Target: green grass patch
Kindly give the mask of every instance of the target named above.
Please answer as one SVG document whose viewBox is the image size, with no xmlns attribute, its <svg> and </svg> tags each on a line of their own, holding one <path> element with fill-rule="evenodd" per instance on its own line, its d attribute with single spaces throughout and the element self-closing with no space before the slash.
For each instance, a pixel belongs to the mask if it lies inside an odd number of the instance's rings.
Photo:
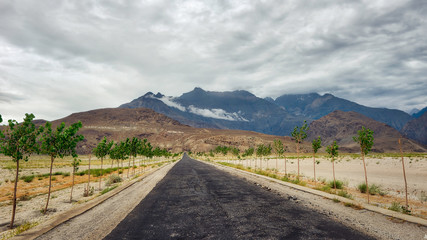
<svg viewBox="0 0 427 240">
<path fill-rule="evenodd" d="M 350 194 L 346 191 L 345 190 L 341 190 L 338 192 L 338 196 L 344 197 L 350 199 L 352 199 L 353 198 L 351 194 Z"/>
<path fill-rule="evenodd" d="M 406 214 L 410 214 L 411 212 L 407 207 L 403 206 L 398 202 L 393 202 L 391 206 L 387 209 L 394 211 L 399 212 Z"/>
<path fill-rule="evenodd" d="M 101 191 L 101 195 L 102 195 L 118 187 L 116 186 L 118 185 L 114 185 L 114 186 L 109 187 Z"/>
<path fill-rule="evenodd" d="M 342 181 L 338 180 L 336 180 L 334 185 L 334 181 L 330 181 L 328 182 L 328 186 L 331 188 L 335 188 L 336 186 L 336 189 L 342 189 L 344 184 L 343 183 Z"/>
<path fill-rule="evenodd" d="M 380 185 L 372 184 L 369 187 L 369 193 L 372 195 L 377 195 L 383 196 L 387 194 L 381 187 Z M 367 189 L 366 183 L 362 183 L 358 185 L 357 188 L 361 193 L 366 193 Z"/>
<path fill-rule="evenodd" d="M 28 176 L 21 176 L 23 177 L 19 178 L 25 182 L 29 183 L 32 182 L 35 177 L 35 175 L 30 175 Z"/>
</svg>

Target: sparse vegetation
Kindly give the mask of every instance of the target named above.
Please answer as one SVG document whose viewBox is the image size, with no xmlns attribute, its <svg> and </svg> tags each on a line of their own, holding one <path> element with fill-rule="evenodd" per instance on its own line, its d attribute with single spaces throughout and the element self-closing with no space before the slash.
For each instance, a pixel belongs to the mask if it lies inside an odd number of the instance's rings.
<svg viewBox="0 0 427 240">
<path fill-rule="evenodd" d="M 330 188 L 339 189 L 343 189 L 343 185 L 344 185 L 342 181 L 338 180 L 334 180 L 336 181 L 330 181 L 329 180 L 328 185 Z"/>
<path fill-rule="evenodd" d="M 393 202 L 391 206 L 387 209 L 394 211 L 399 212 L 406 214 L 410 214 L 411 212 L 407 207 L 403 206 L 398 202 Z"/>
<path fill-rule="evenodd" d="M 363 127 L 362 125 L 362 129 L 358 131 L 358 135 L 353 137 L 353 140 L 359 144 L 360 146 L 365 176 L 365 181 L 367 189 L 367 195 L 368 203 L 370 202 L 369 197 L 369 188 L 367 175 L 365 159 L 365 155 L 367 155 L 370 151 L 374 143 L 373 131 L 368 128 Z"/>
<path fill-rule="evenodd" d="M 332 145 L 327 146 L 326 151 L 331 159 L 333 171 L 333 180 L 334 186 L 333 186 L 336 190 L 337 186 L 336 185 L 335 170 L 334 166 L 335 158 L 338 157 L 338 148 L 339 148 L 335 140 Z"/>
<path fill-rule="evenodd" d="M 115 174 L 113 174 L 109 176 L 107 181 L 106 184 L 108 186 L 109 186 L 116 183 L 122 182 L 122 178 L 119 176 Z"/>
<path fill-rule="evenodd" d="M 108 187 L 103 190 L 102 190 L 100 194 L 102 195 L 118 187 L 116 186 L 118 185 L 113 185 L 115 186 Z"/>
<path fill-rule="evenodd" d="M 294 139 L 296 143 L 297 152 L 298 166 L 298 173 L 297 178 L 299 178 L 300 174 L 299 157 L 300 149 L 300 145 L 307 136 L 307 133 L 306 133 L 309 129 L 307 124 L 305 120 L 304 123 L 301 127 L 296 126 L 291 134 Z"/>
<path fill-rule="evenodd" d="M 316 167 L 315 169 L 316 164 L 315 155 L 322 146 L 321 145 L 321 138 L 319 135 L 317 139 L 313 139 L 312 143 L 313 155 L 313 166 L 314 174 L 314 178 L 313 178 L 316 183 Z"/>
</svg>

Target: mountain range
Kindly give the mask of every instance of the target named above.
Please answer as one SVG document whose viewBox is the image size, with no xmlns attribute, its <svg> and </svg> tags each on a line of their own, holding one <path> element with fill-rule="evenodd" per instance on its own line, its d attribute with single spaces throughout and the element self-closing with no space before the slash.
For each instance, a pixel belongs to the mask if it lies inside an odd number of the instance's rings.
<svg viewBox="0 0 427 240">
<path fill-rule="evenodd" d="M 136 108 L 143 107 L 152 109 L 189 126 L 225 129 L 240 129 L 281 136 L 289 136 L 295 126 L 302 124 L 304 120 L 310 123 L 327 115 L 337 110 L 346 112 L 353 111 L 364 115 L 376 121 L 386 124 L 416 140 L 426 144 L 422 138 L 426 132 L 411 134 L 410 130 L 402 131 L 409 128 L 404 126 L 412 120 L 419 118 L 425 113 L 425 109 L 411 115 L 403 111 L 394 109 L 367 107 L 348 100 L 336 97 L 331 94 L 321 95 L 317 93 L 301 94 L 286 94 L 275 99 L 269 98 L 260 98 L 244 90 L 221 92 L 206 91 L 200 88 L 195 89 L 178 97 L 166 96 L 160 93 L 154 94 L 150 92 L 128 103 L 123 104 L 118 108 Z M 427 122 L 421 122 L 417 124 L 425 127 Z"/>
<path fill-rule="evenodd" d="M 78 121 L 82 122 L 83 126 L 79 133 L 85 137 L 84 141 L 78 144 L 77 150 L 79 154 L 88 154 L 99 142 L 105 135 L 109 140 L 120 141 L 131 137 L 145 138 L 154 145 L 175 152 L 189 151 L 196 152 L 207 152 L 220 145 L 236 147 L 242 152 L 250 147 L 256 147 L 260 144 L 269 144 L 273 146 L 274 139 L 280 139 L 286 147 L 287 152 L 296 152 L 296 144 L 290 137 L 274 136 L 251 131 L 204 128 L 195 128 L 180 123 L 173 119 L 146 108 L 136 108 L 132 109 L 120 108 L 109 108 L 105 109 L 98 109 L 85 112 L 74 113 L 64 118 L 59 119 L 52 122 L 53 128 L 63 122 L 68 126 Z M 302 152 L 311 152 L 311 139 L 318 136 L 322 136 L 322 145 L 326 146 L 336 139 L 340 147 L 340 152 L 359 152 L 357 146 L 351 139 L 356 133 L 360 126 L 364 125 L 374 130 L 375 142 L 373 152 L 398 152 L 397 139 L 403 137 L 398 131 L 385 124 L 378 122 L 363 115 L 353 112 L 334 111 L 328 115 L 312 122 L 308 134 L 308 138 L 301 146 Z M 426 152 L 427 148 L 409 139 L 404 139 L 403 151 L 408 152 Z M 45 124 L 45 120 L 34 120 L 35 125 Z M 319 151 L 324 152 L 325 147 Z"/>
<path fill-rule="evenodd" d="M 290 137 L 282 137 L 254 132 L 238 130 L 230 130 L 199 128 L 190 127 L 155 111 L 145 108 L 126 109 L 120 108 L 109 108 L 105 109 L 98 109 L 85 112 L 74 113 L 64 118 L 59 119 L 52 122 L 52 126 L 56 128 L 62 121 L 68 126 L 78 121 L 82 121 L 83 128 L 78 132 L 86 138 L 76 147 L 79 154 L 88 154 L 98 143 L 105 136 L 110 140 L 121 141 L 127 138 L 137 137 L 141 139 L 146 138 L 152 145 L 167 149 L 173 152 L 191 151 L 194 152 L 207 152 L 220 145 L 225 146 L 232 146 L 238 148 L 242 151 L 250 147 L 255 147 L 260 144 L 273 144 L 274 139 L 280 139 L 291 151 L 295 151 L 295 145 Z M 36 120 L 33 122 L 37 125 L 43 125 L 46 121 L 42 120 Z M 306 149 L 310 145 L 306 143 Z"/>
</svg>

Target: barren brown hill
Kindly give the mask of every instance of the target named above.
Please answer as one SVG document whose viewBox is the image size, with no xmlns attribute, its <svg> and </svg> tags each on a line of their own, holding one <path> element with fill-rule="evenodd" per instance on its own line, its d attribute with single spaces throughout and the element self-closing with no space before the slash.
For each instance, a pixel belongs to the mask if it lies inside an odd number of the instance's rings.
<svg viewBox="0 0 427 240">
<path fill-rule="evenodd" d="M 403 127 L 402 132 L 404 134 L 408 137 L 409 137 L 418 141 L 424 144 L 427 144 L 427 112 L 424 112 L 421 116 L 410 121 Z"/>
<path fill-rule="evenodd" d="M 335 111 L 311 123 L 308 133 L 308 140 L 311 141 L 318 136 L 321 136 L 323 146 L 329 145 L 336 139 L 341 151 L 348 152 L 360 152 L 358 144 L 353 141 L 352 137 L 357 135 L 357 131 L 363 126 L 364 126 L 374 131 L 374 144 L 372 150 L 374 152 L 399 152 L 398 139 L 403 137 L 403 151 L 408 152 L 426 152 L 427 150 L 423 145 L 404 137 L 395 129 L 383 123 L 381 123 L 363 115 L 355 112 Z"/>
<path fill-rule="evenodd" d="M 157 113 L 151 109 L 141 108 L 132 109 L 120 108 L 112 108 L 108 109 L 99 109 L 86 112 L 74 113 L 67 117 L 53 121 L 54 127 L 64 121 L 67 126 L 80 120 L 84 127 L 78 132 L 86 137 L 84 141 L 78 148 L 79 153 L 89 153 L 104 136 L 111 140 L 118 141 L 133 137 L 146 138 L 155 146 L 166 148 L 174 152 L 188 151 L 197 152 L 206 152 L 214 148 L 219 145 L 232 146 L 244 150 L 250 147 L 255 147 L 259 144 L 272 144 L 274 139 L 281 139 L 288 147 L 292 151 L 294 151 L 295 145 L 289 137 L 283 137 L 263 134 L 254 132 L 237 130 L 223 130 L 217 129 L 195 128 L 182 124 L 162 114 Z"/>
</svg>

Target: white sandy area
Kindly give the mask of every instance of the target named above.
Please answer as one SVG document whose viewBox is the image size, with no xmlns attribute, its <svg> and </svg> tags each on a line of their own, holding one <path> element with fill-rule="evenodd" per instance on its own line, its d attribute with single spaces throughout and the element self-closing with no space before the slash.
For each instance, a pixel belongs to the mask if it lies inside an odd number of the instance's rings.
<svg viewBox="0 0 427 240">
<path fill-rule="evenodd" d="M 405 189 L 401 159 L 399 158 L 384 157 L 380 159 L 374 158 L 366 158 L 368 181 L 369 184 L 381 185 L 382 189 L 386 190 L 389 195 L 399 196 L 404 197 L 404 193 Z M 404 158 L 408 188 L 408 192 L 412 200 L 420 200 L 422 193 L 427 194 L 427 158 L 417 157 L 411 158 Z M 335 162 L 335 171 L 336 179 L 343 181 L 351 188 L 355 188 L 361 183 L 365 182 L 363 164 L 361 158 L 354 159 L 350 157 L 345 157 Z M 315 159 L 321 161 L 316 166 L 316 178 L 319 179 L 333 180 L 332 164 L 329 159 L 323 157 Z M 305 159 L 300 159 L 300 174 L 310 179 L 313 179 L 313 158 L 307 158 Z M 297 159 L 287 159 L 287 173 L 297 174 Z M 284 173 L 284 159 L 278 159 L 278 165 L 279 173 Z M 276 168 L 276 160 L 271 158 L 268 162 L 269 169 Z M 263 170 L 267 169 L 267 160 L 263 160 L 262 164 Z M 248 166 L 250 160 L 243 160 L 244 166 Z M 257 159 L 257 167 L 259 168 L 261 160 Z M 255 162 L 253 159 L 251 163 L 253 169 Z M 239 163 L 235 159 L 233 163 Z"/>
</svg>

